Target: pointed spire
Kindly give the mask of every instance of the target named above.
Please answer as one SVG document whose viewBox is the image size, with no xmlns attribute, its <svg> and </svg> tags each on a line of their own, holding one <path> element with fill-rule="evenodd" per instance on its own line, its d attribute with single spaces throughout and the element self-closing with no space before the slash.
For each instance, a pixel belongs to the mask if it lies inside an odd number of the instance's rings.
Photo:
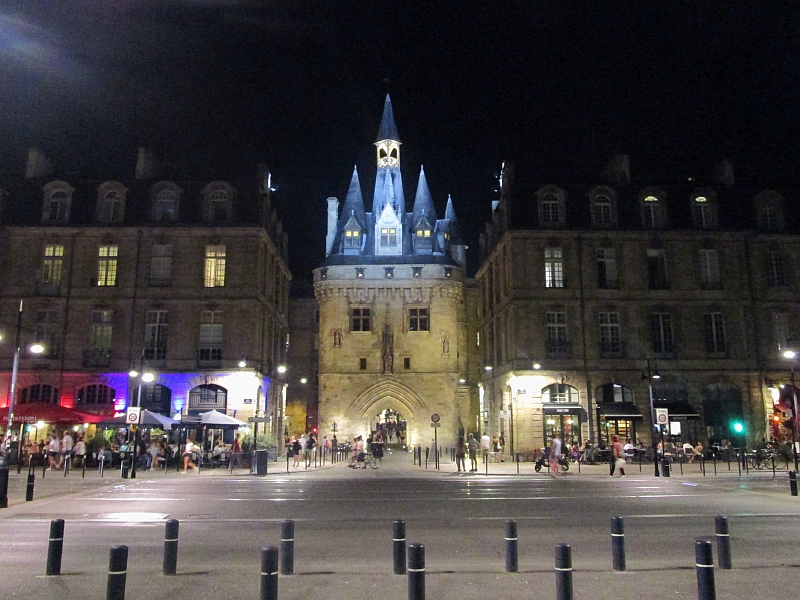
<svg viewBox="0 0 800 600">
<path fill-rule="evenodd" d="M 413 213 L 411 226 L 416 227 L 421 217 L 424 215 L 432 227 L 437 221 L 436 212 L 428 186 L 423 167 L 421 167 L 419 180 L 416 192 L 412 215 Z"/>
<path fill-rule="evenodd" d="M 451 243 L 456 244 L 462 244 L 461 237 L 460 227 L 457 220 L 451 196 L 449 194 L 445 214 L 445 219 L 447 222 L 448 231 L 451 238 Z"/>
<path fill-rule="evenodd" d="M 356 217 L 363 230 L 367 227 L 366 213 L 358 175 L 356 166 L 355 166 L 342 212 L 342 223 L 344 224 L 352 216 Z"/>
<path fill-rule="evenodd" d="M 387 94 L 385 101 L 383 114 L 376 142 L 384 140 L 389 140 L 400 141 L 398 135 L 389 94 Z"/>
</svg>

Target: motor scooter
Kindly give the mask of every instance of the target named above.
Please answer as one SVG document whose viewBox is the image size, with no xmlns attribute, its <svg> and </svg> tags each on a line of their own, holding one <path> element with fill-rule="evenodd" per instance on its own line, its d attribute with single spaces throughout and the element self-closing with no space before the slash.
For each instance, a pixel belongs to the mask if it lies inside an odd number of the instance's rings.
<svg viewBox="0 0 800 600">
<path fill-rule="evenodd" d="M 548 458 L 546 455 L 542 455 L 536 462 L 534 468 L 537 473 L 541 471 L 542 467 L 548 468 Z M 561 469 L 563 472 L 567 472 L 569 469 L 569 461 L 567 457 L 562 454 L 558 461 Z"/>
</svg>

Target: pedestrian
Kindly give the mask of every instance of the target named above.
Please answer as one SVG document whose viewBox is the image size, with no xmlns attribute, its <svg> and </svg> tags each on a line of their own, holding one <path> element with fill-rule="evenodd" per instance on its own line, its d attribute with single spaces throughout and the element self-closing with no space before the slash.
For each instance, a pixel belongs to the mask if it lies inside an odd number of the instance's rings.
<svg viewBox="0 0 800 600">
<path fill-rule="evenodd" d="M 619 473 L 619 477 L 625 477 L 624 469 L 625 465 L 624 451 L 618 435 L 613 435 L 612 440 L 612 472 L 611 476 L 613 476 L 614 467 Z"/>
<path fill-rule="evenodd" d="M 63 435 L 60 446 L 59 458 L 58 463 L 56 468 L 59 469 L 66 467 L 71 458 L 73 447 L 73 439 L 67 429 Z"/>
<path fill-rule="evenodd" d="M 329 453 L 330 447 L 330 442 L 327 438 L 327 436 L 323 436 L 323 439 L 321 443 L 321 448 L 323 457 L 324 457 Z"/>
<path fill-rule="evenodd" d="M 231 468 L 239 466 L 241 457 L 241 447 L 239 437 L 241 437 L 237 433 L 231 446 L 231 451 L 230 464 Z"/>
<path fill-rule="evenodd" d="M 195 471 L 199 472 L 199 467 L 193 462 L 192 457 L 193 452 L 199 452 L 199 447 L 195 445 L 192 441 L 187 439 L 182 457 L 183 457 L 184 465 L 183 473 L 186 473 L 189 467 L 193 468 Z"/>
<path fill-rule="evenodd" d="M 313 434 L 309 434 L 306 442 L 305 453 L 305 457 L 306 467 L 310 464 L 315 446 L 316 445 L 316 441 Z"/>
<path fill-rule="evenodd" d="M 458 472 L 462 471 L 466 472 L 465 463 L 465 445 L 463 436 L 460 436 L 458 441 L 456 445 L 456 461 Z"/>
<path fill-rule="evenodd" d="M 553 432 L 552 437 L 551 446 L 549 454 L 549 467 L 554 478 L 558 475 L 560 463 L 559 463 L 562 452 L 562 446 L 561 441 L 556 432 Z"/>
<path fill-rule="evenodd" d="M 85 458 L 86 452 L 86 446 L 83 435 L 78 440 L 73 449 L 73 452 L 76 459 L 76 464 L 79 464 L 82 468 L 84 465 Z"/>
<path fill-rule="evenodd" d="M 500 462 L 504 462 L 504 458 L 505 440 L 504 432 L 501 432 L 498 441 L 498 446 L 499 456 Z"/>
<path fill-rule="evenodd" d="M 484 432 L 480 440 L 480 444 L 482 452 L 482 455 L 484 462 L 487 462 L 489 453 L 491 450 L 491 439 L 488 434 Z"/>
<path fill-rule="evenodd" d="M 471 462 L 471 467 L 470 472 L 477 472 L 477 449 L 478 443 L 471 432 L 470 434 L 469 432 L 467 445 L 468 445 L 469 458 Z"/>
<path fill-rule="evenodd" d="M 57 469 L 60 451 L 60 443 L 57 435 L 51 435 L 47 446 L 48 464 L 48 470 Z"/>
<path fill-rule="evenodd" d="M 300 457 L 302 450 L 302 446 L 299 440 L 294 436 L 292 436 L 291 441 L 291 446 L 292 454 L 294 459 L 293 464 L 294 467 L 299 467 L 299 463 Z"/>
</svg>

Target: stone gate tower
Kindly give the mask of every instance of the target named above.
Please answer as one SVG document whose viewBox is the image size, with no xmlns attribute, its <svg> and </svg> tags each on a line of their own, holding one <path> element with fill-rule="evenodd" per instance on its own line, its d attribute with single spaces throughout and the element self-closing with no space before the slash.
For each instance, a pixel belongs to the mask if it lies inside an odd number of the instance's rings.
<svg viewBox="0 0 800 600">
<path fill-rule="evenodd" d="M 376 142 L 377 172 L 371 211 L 367 213 L 356 169 L 340 213 L 338 198 L 329 198 L 325 261 L 314 273 L 314 287 L 319 306 L 319 433 L 335 432 L 340 442 L 362 434 L 365 439 L 377 423 L 388 419 L 405 422 L 406 444 L 429 446 L 432 440 L 431 415 L 438 414 L 441 420 L 438 436 L 440 445 L 452 445 L 469 424 L 469 395 L 466 383 L 467 355 L 465 296 L 465 251 L 452 202 L 448 197 L 444 218 L 438 218 L 424 173 L 421 169 L 411 212 L 407 212 L 401 172 L 400 143 L 388 94 Z"/>
</svg>

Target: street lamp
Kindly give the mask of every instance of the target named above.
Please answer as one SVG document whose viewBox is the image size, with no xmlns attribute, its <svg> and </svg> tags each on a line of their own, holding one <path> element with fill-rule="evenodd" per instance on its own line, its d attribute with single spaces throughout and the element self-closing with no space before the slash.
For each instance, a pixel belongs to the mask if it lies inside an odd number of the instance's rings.
<svg viewBox="0 0 800 600">
<path fill-rule="evenodd" d="M 643 378 L 646 378 L 648 382 L 651 419 L 651 445 L 653 449 L 654 473 L 654 477 L 660 477 L 658 462 L 658 452 L 655 434 L 656 421 L 655 414 L 654 400 L 652 379 L 660 379 L 660 375 L 656 369 L 655 373 L 651 371 L 650 359 L 648 355 L 646 362 L 646 376 L 643 372 Z M 663 431 L 659 425 L 659 430 L 661 433 L 662 449 L 663 451 Z"/>
<path fill-rule="evenodd" d="M 798 472 L 798 457 L 796 439 L 796 431 L 798 423 L 797 414 L 797 397 L 795 385 L 795 379 L 793 363 L 790 366 L 791 379 L 792 397 L 792 451 L 794 462 L 795 472 Z M 797 357 L 797 352 L 790 350 L 786 350 L 783 354 L 784 357 L 791 360 Z"/>
<path fill-rule="evenodd" d="M 139 359 L 141 372 L 133 368 L 129 371 L 129 375 L 132 379 L 139 378 L 140 380 L 137 390 L 136 403 L 135 407 L 141 407 L 142 383 L 150 383 L 154 381 L 155 375 L 151 372 L 145 370 L 144 363 L 144 349 Z M 134 447 L 131 453 L 132 461 L 130 473 L 130 478 L 136 478 L 136 466 L 137 460 L 136 453 L 139 447 L 141 414 L 140 412 L 139 421 L 135 426 L 134 441 Z"/>
<path fill-rule="evenodd" d="M 4 446 L 6 461 L 10 458 L 11 438 L 11 433 L 13 425 L 16 394 L 16 388 L 20 354 L 21 346 L 21 337 L 23 306 L 23 301 L 20 300 L 18 312 L 18 316 L 16 329 L 15 348 L 10 389 L 6 435 Z M 38 355 L 44 351 L 44 347 L 40 344 L 36 343 L 30 347 L 30 351 Z"/>
</svg>

